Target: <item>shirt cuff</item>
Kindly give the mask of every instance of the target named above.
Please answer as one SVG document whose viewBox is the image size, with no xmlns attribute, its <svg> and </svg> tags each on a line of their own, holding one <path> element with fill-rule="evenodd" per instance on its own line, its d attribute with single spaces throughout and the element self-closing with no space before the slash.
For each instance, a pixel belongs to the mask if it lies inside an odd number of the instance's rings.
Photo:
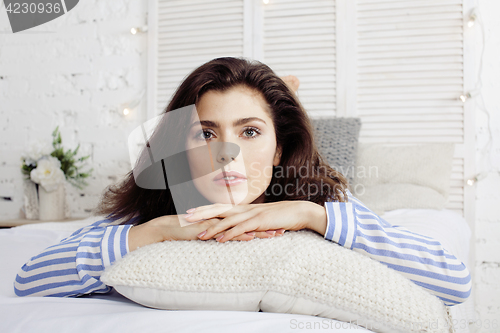
<svg viewBox="0 0 500 333">
<path fill-rule="evenodd" d="M 132 225 L 119 225 L 115 226 L 111 226 L 106 228 L 104 235 L 101 242 L 101 256 L 103 264 L 105 268 L 111 265 L 116 261 L 120 259 L 124 256 L 129 252 L 128 243 L 128 233 Z"/>
<path fill-rule="evenodd" d="M 355 218 L 353 203 L 349 202 L 348 203 L 342 202 L 325 202 L 325 207 L 327 215 L 327 226 L 324 238 L 331 241 L 338 243 L 338 244 L 347 248 L 352 249 L 355 241 L 357 229 L 357 224 Z"/>
</svg>

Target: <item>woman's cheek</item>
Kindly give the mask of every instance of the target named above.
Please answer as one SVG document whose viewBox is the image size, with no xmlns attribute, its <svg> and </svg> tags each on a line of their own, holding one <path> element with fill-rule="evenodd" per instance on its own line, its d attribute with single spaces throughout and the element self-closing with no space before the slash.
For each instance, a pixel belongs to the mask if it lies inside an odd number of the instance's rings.
<svg viewBox="0 0 500 333">
<path fill-rule="evenodd" d="M 201 174 L 201 171 L 199 170 L 199 166 L 195 159 L 190 159 L 189 162 L 189 166 L 191 174 L 191 176 L 193 180 L 198 178 Z"/>
<path fill-rule="evenodd" d="M 270 162 L 266 160 L 256 160 L 254 159 L 247 168 L 249 184 L 249 192 L 254 195 L 258 195 L 262 194 L 270 183 L 273 175 L 273 170 L 272 161 Z"/>
<path fill-rule="evenodd" d="M 265 179 L 266 179 L 270 180 L 267 182 L 269 183 L 273 176 L 273 165 L 271 164 L 269 164 L 265 166 L 263 173 L 265 177 Z"/>
</svg>

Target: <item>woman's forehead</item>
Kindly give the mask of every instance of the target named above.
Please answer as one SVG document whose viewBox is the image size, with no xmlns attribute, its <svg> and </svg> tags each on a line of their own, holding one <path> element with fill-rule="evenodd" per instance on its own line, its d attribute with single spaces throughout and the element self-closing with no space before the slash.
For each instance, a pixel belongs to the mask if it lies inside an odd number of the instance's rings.
<svg viewBox="0 0 500 333">
<path fill-rule="evenodd" d="M 196 105 L 197 114 L 201 118 L 217 118 L 221 120 L 233 120 L 239 118 L 256 117 L 271 120 L 270 108 L 263 96 L 259 91 L 243 86 L 237 86 L 225 91 L 218 91 L 212 90 L 205 93 L 200 99 Z"/>
</svg>

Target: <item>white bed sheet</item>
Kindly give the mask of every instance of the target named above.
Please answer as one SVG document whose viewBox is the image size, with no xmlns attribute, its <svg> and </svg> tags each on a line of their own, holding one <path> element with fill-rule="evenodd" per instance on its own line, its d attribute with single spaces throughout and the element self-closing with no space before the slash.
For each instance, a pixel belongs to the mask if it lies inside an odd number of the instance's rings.
<svg viewBox="0 0 500 333">
<path fill-rule="evenodd" d="M 63 331 L 80 332 L 169 332 L 281 332 L 313 331 L 346 332 L 373 332 L 362 328 L 339 321 L 318 317 L 302 315 L 259 312 L 225 311 L 169 311 L 146 308 L 130 301 L 114 291 L 109 294 L 72 298 L 30 297 L 18 297 L 14 294 L 13 282 L 20 267 L 33 256 L 67 236 L 77 229 L 100 219 L 98 216 L 82 220 L 65 223 L 42 223 L 0 230 L 0 309 L 0 332 L 59 332 Z M 452 211 L 401 209 L 385 213 L 382 217 L 392 224 L 403 226 L 411 230 L 440 240 L 447 249 L 467 264 L 470 229 L 463 218 Z M 452 313 L 456 322 L 470 318 L 474 311 L 472 303 L 468 301 L 461 305 L 452 307 Z M 457 329 L 457 333 L 468 333 L 468 330 Z"/>
</svg>

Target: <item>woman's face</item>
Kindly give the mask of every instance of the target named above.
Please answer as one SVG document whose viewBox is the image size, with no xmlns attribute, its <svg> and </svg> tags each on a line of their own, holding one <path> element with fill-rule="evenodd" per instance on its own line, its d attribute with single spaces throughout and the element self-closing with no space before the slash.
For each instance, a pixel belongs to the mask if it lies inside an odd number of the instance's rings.
<svg viewBox="0 0 500 333">
<path fill-rule="evenodd" d="M 273 123 L 267 110 L 266 101 L 260 93 L 245 86 L 237 86 L 225 92 L 209 91 L 203 95 L 196 106 L 199 119 L 199 124 L 194 114 L 191 120 L 191 127 L 187 134 L 186 149 L 192 178 L 196 188 L 209 202 L 218 203 L 236 204 L 259 203 L 264 202 L 264 193 L 271 181 L 273 166 L 277 166 L 280 160 Z M 232 161 L 223 167 L 227 177 L 223 178 L 224 174 L 220 168 L 206 175 L 207 161 L 206 156 L 188 150 L 207 145 L 211 148 L 213 158 L 219 160 Z M 234 149 L 235 145 L 239 146 L 239 151 Z M 214 147 L 224 147 L 220 150 L 214 149 Z"/>
</svg>

